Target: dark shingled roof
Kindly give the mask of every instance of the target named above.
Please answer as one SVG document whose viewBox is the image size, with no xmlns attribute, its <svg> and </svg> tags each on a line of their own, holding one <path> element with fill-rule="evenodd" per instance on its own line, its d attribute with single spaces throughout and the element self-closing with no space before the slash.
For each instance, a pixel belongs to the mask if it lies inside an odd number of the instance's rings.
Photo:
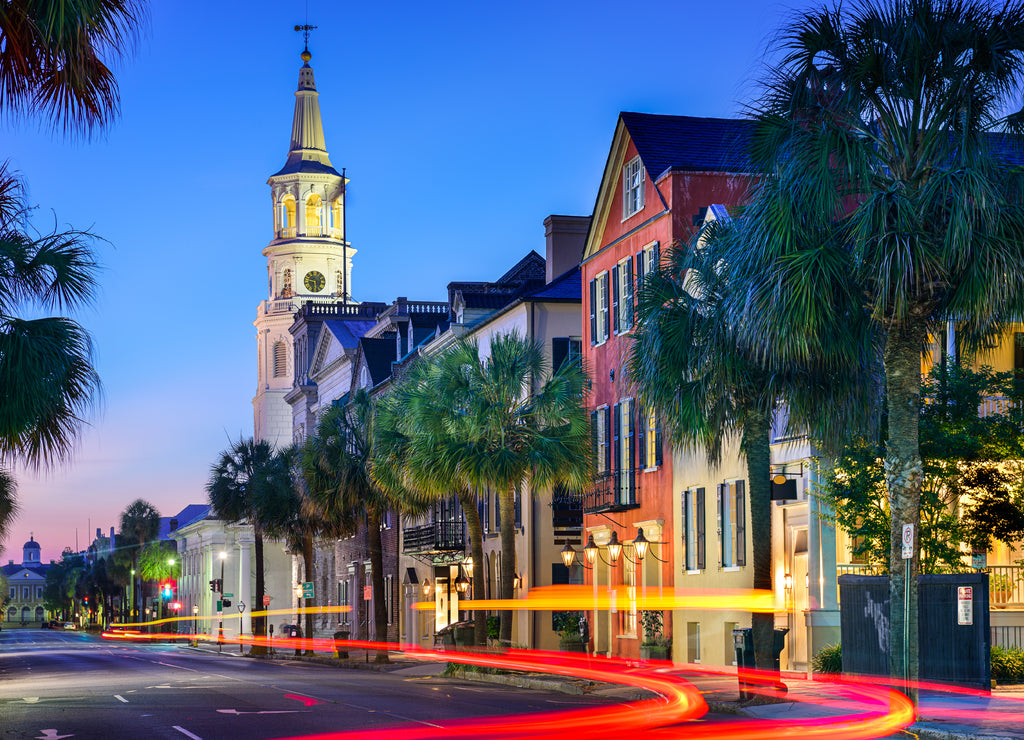
<svg viewBox="0 0 1024 740">
<path fill-rule="evenodd" d="M 364 337 L 359 340 L 363 353 L 365 363 L 370 372 L 371 380 L 374 387 L 391 376 L 392 364 L 395 360 L 396 344 L 394 338 L 370 338 Z"/>
<path fill-rule="evenodd" d="M 332 167 L 313 160 L 299 159 L 294 160 L 290 158 L 279 172 L 274 173 L 271 177 L 289 174 L 300 173 L 306 173 L 327 174 L 340 177 L 340 173 Z"/>
<path fill-rule="evenodd" d="M 350 349 L 356 346 L 359 338 L 363 336 L 377 324 L 372 320 L 335 320 L 327 320 L 323 323 L 345 349 Z"/>
<path fill-rule="evenodd" d="M 580 265 L 577 265 L 562 275 L 553 279 L 551 283 L 537 290 L 528 293 L 523 297 L 528 300 L 541 301 L 550 300 L 582 301 L 582 286 Z"/>
<path fill-rule="evenodd" d="M 697 171 L 750 172 L 752 167 L 747 154 L 755 123 L 748 120 L 692 117 L 621 112 L 620 117 L 634 143 L 649 176 L 656 179 L 670 169 Z"/>
</svg>

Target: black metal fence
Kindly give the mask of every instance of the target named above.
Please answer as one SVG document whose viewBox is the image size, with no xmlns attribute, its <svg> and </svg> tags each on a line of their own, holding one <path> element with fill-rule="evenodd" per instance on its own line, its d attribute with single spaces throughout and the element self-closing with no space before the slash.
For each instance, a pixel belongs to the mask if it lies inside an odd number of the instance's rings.
<svg viewBox="0 0 1024 740">
<path fill-rule="evenodd" d="M 636 469 L 629 468 L 615 470 L 595 477 L 592 488 L 583 494 L 582 503 L 584 512 L 614 511 L 635 508 L 637 504 Z"/>
<path fill-rule="evenodd" d="M 990 635 L 988 573 L 932 574 L 919 576 L 919 607 L 918 622 L 920 679 L 990 687 Z M 889 629 L 890 621 L 888 576 L 839 576 L 843 673 L 888 675 L 890 654 Z M 961 599 L 969 594 L 961 588 L 970 588 L 969 600 L 962 603 Z"/>
<path fill-rule="evenodd" d="M 405 528 L 403 532 L 403 553 L 415 553 L 437 551 L 464 550 L 466 544 L 465 525 L 462 520 L 454 521 L 437 521 L 423 525 Z"/>
<path fill-rule="evenodd" d="M 1024 649 L 1024 626 L 995 626 L 991 628 L 991 645 L 1006 648 Z"/>
</svg>

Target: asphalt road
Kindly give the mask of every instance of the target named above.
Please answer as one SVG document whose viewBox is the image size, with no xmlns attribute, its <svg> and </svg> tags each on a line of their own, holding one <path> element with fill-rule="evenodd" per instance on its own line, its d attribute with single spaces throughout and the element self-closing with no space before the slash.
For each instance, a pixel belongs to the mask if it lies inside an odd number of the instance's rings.
<svg viewBox="0 0 1024 740">
<path fill-rule="evenodd" d="M 459 718 L 544 711 L 608 703 L 608 699 L 582 697 L 418 675 L 415 669 L 393 672 L 345 669 L 303 662 L 250 659 L 165 644 L 126 644 L 76 632 L 7 629 L 0 632 L 0 738 L 163 738 L 212 740 L 218 738 L 275 738 L 325 732 L 350 731 L 410 723 L 430 727 L 446 727 Z"/>
</svg>

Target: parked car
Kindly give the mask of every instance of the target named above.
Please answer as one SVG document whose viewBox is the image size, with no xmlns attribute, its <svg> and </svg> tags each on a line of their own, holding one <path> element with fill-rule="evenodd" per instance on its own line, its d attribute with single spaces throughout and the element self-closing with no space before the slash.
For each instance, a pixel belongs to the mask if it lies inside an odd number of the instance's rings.
<svg viewBox="0 0 1024 740">
<path fill-rule="evenodd" d="M 75 630 L 76 628 L 73 622 L 68 622 L 63 625 L 63 629 L 66 630 Z"/>
</svg>

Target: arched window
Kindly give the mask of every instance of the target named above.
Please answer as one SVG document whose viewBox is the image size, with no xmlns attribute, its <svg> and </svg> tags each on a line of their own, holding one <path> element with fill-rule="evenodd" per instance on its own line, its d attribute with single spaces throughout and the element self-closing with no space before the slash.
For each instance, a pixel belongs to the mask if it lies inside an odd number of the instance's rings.
<svg viewBox="0 0 1024 740">
<path fill-rule="evenodd" d="M 343 271 L 336 271 L 336 289 L 335 293 L 340 297 L 344 297 L 345 291 Z"/>
<path fill-rule="evenodd" d="M 305 213 L 305 234 L 311 236 L 323 236 L 325 233 L 325 226 L 324 221 L 325 215 L 321 197 L 314 193 L 309 196 L 306 202 Z"/>
<path fill-rule="evenodd" d="M 279 340 L 273 344 L 273 374 L 274 378 L 287 376 L 287 348 L 284 342 Z"/>
<path fill-rule="evenodd" d="M 342 217 L 341 213 L 342 203 L 340 198 L 334 200 L 331 206 L 331 228 L 336 230 L 336 234 L 332 234 L 332 236 L 341 236 L 340 231 L 341 229 Z"/>
<path fill-rule="evenodd" d="M 296 216 L 296 206 L 294 196 L 288 195 L 282 199 L 279 219 L 281 226 L 279 237 L 290 237 L 295 236 Z"/>
<path fill-rule="evenodd" d="M 293 296 L 292 281 L 292 269 L 285 269 L 282 274 L 282 285 L 281 296 L 284 298 L 289 298 Z"/>
</svg>

